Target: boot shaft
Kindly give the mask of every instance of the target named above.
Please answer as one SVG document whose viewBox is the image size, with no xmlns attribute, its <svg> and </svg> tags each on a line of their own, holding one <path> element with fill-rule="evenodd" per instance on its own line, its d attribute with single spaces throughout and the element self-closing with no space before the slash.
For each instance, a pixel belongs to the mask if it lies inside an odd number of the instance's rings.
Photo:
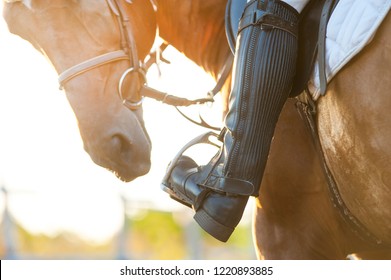
<svg viewBox="0 0 391 280">
<path fill-rule="evenodd" d="M 254 195 L 257 195 L 270 148 L 271 141 L 278 118 L 283 106 L 289 95 L 295 73 L 297 50 L 297 31 L 298 13 L 290 6 L 280 1 L 251 1 L 246 8 L 241 19 L 236 51 L 233 78 L 233 86 L 230 98 L 230 107 L 225 122 L 227 131 L 224 137 L 224 161 L 222 173 L 224 177 L 235 178 L 251 182 L 254 186 Z"/>
</svg>

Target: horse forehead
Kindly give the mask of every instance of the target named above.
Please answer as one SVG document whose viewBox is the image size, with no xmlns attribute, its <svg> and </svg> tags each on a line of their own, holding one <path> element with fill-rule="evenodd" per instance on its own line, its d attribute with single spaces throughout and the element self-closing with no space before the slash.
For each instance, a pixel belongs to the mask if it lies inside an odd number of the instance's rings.
<svg viewBox="0 0 391 280">
<path fill-rule="evenodd" d="M 21 2 L 27 7 L 30 9 L 32 8 L 32 1 L 34 0 L 2 0 L 6 3 L 10 3 Z"/>
<path fill-rule="evenodd" d="M 21 2 L 25 6 L 30 9 L 32 9 L 33 4 L 34 0 L 3 0 L 3 2 L 8 3 L 14 3 Z M 78 0 L 73 0 L 80 3 L 82 3 L 89 4 L 93 6 L 98 4 L 96 0 L 84 0 L 86 1 Z M 53 2 L 50 0 L 48 0 L 48 3 Z M 127 2 L 130 0 L 124 0 Z M 108 0 L 109 2 L 112 0 Z M 101 2 L 103 1 L 98 1 Z"/>
<path fill-rule="evenodd" d="M 104 15 L 104 17 L 111 15 L 110 10 L 108 7 L 107 0 L 39 0 L 41 1 L 33 0 L 2 0 L 5 5 L 3 11 L 3 16 L 10 14 L 12 17 L 7 20 L 14 22 L 14 19 L 19 18 L 23 15 L 29 15 L 36 16 L 35 12 L 45 11 L 52 14 L 51 8 L 65 7 L 69 7 L 76 12 L 84 14 L 91 14 L 95 15 L 97 14 Z M 26 23 L 26 19 L 20 22 L 22 23 Z M 19 11 L 23 11 L 25 13 L 19 13 Z M 74 8 L 78 8 L 75 11 Z"/>
</svg>

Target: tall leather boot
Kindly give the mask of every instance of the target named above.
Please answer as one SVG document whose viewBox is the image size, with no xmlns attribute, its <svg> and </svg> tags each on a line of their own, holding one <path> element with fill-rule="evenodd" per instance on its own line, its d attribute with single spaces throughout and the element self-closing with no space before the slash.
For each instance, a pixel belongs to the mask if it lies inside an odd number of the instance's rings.
<svg viewBox="0 0 391 280">
<path fill-rule="evenodd" d="M 190 157 L 183 156 L 174 162 L 175 166 L 166 175 L 165 188 L 173 198 L 193 208 L 195 212 L 194 218 L 203 229 L 220 241 L 227 241 L 242 217 L 249 196 L 258 196 L 260 186 L 277 120 L 284 104 L 289 96 L 295 71 L 297 52 L 297 29 L 298 15 L 297 11 L 287 4 L 278 0 L 260 1 L 253 0 L 247 4 L 239 25 L 233 74 L 233 86 L 230 98 L 230 107 L 225 120 L 225 127 L 223 135 L 223 146 L 207 165 L 199 167 Z"/>
</svg>

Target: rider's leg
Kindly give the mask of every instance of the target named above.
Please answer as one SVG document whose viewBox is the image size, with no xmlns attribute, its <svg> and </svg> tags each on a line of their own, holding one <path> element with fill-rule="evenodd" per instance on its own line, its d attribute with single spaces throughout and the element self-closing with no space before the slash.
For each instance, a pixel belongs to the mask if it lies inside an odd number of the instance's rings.
<svg viewBox="0 0 391 280">
<path fill-rule="evenodd" d="M 289 95 L 295 70 L 297 51 L 297 25 L 298 15 L 297 11 L 287 4 L 277 0 L 261 1 L 254 0 L 248 3 L 240 23 L 236 47 L 233 78 L 233 86 L 230 99 L 230 108 L 225 121 L 224 145 L 218 154 L 206 166 L 198 167 L 190 158 L 184 157 L 179 162 L 171 174 L 169 182 L 173 191 L 178 194 L 177 199 L 185 196 L 196 212 L 194 218 L 202 228 L 219 240 L 226 242 L 241 219 L 245 207 L 250 194 L 257 197 L 276 123 L 282 108 Z"/>
</svg>

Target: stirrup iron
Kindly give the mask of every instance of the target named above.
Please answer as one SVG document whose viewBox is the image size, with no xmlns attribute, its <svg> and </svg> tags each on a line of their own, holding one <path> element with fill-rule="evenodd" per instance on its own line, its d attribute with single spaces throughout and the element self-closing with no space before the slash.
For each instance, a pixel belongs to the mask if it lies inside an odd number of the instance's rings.
<svg viewBox="0 0 391 280">
<path fill-rule="evenodd" d="M 165 175 L 161 183 L 161 189 L 170 195 L 171 198 L 191 208 L 192 206 L 192 201 L 186 197 L 174 191 L 169 182 L 173 169 L 177 166 L 178 161 L 188 149 L 195 145 L 200 144 L 208 144 L 220 148 L 222 147 L 210 140 L 213 137 L 220 141 L 221 135 L 211 131 L 200 135 L 196 137 L 190 141 L 177 153 L 173 159 L 169 164 Z"/>
</svg>

